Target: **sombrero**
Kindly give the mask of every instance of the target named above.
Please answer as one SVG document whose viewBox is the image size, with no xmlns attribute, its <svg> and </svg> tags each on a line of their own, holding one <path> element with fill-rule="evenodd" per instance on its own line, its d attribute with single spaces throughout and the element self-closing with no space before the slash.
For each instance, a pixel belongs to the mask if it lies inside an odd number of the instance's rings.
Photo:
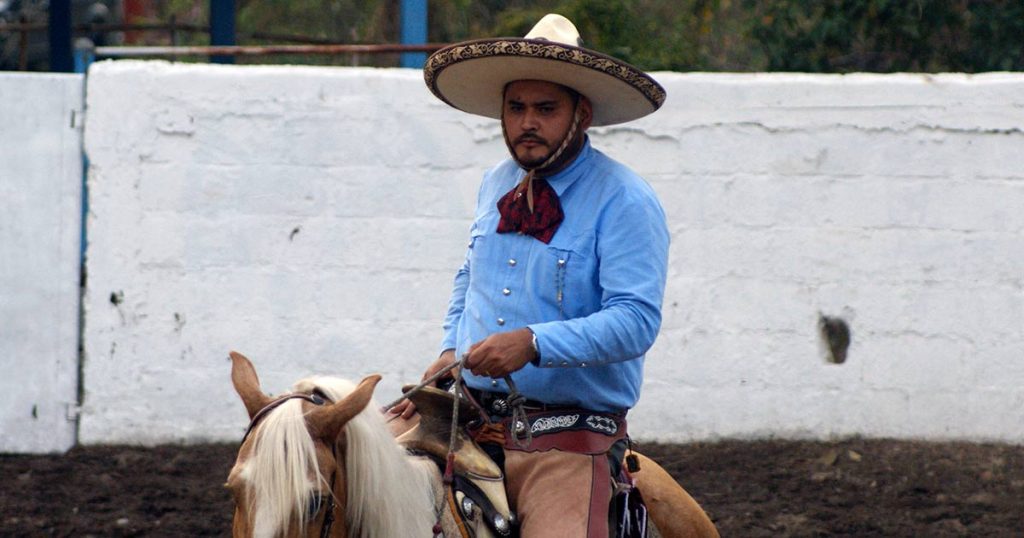
<svg viewBox="0 0 1024 538">
<path fill-rule="evenodd" d="M 635 67 L 612 57 L 581 47 L 582 41 L 574 24 L 561 15 L 547 14 L 524 38 L 499 38 L 476 40 L 458 43 L 439 50 L 429 57 L 424 68 L 425 82 L 434 95 L 453 107 L 469 113 L 500 119 L 502 110 L 502 93 L 507 83 L 518 80 L 543 80 L 570 87 L 590 99 L 593 106 L 593 126 L 610 125 L 632 121 L 655 111 L 664 103 L 665 91 L 655 80 Z"/>
</svg>

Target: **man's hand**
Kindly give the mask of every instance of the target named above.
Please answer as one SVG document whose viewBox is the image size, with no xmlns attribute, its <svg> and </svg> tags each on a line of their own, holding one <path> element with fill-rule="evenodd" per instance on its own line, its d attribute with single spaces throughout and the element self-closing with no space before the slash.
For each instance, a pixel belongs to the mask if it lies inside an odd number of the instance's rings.
<svg viewBox="0 0 1024 538">
<path fill-rule="evenodd" d="M 527 327 L 513 331 L 494 334 L 475 344 L 471 347 L 463 365 L 475 375 L 496 378 L 500 378 L 520 369 L 537 356 L 533 346 L 533 333 Z"/>
<path fill-rule="evenodd" d="M 444 351 L 427 369 L 421 379 L 424 380 L 432 376 L 455 362 L 455 352 L 452 348 Z M 410 400 L 405 399 L 390 410 L 390 414 L 399 414 L 404 419 L 408 419 L 416 413 L 416 407 Z M 451 371 L 437 380 L 453 377 Z"/>
</svg>

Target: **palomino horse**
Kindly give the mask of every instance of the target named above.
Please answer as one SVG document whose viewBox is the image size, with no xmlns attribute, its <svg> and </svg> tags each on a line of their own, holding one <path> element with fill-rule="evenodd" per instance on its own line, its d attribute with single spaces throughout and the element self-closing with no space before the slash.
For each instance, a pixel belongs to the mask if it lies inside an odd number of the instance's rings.
<svg viewBox="0 0 1024 538">
<path fill-rule="evenodd" d="M 433 460 L 409 455 L 390 433 L 376 405 L 368 405 L 380 376 L 368 376 L 357 385 L 330 377 L 313 377 L 296 382 L 293 392 L 273 399 L 262 391 L 251 361 L 232 351 L 232 381 L 251 419 L 226 485 L 233 493 L 236 505 L 232 529 L 234 537 L 406 538 L 431 537 L 440 529 L 447 537 L 461 537 L 459 525 L 446 507 L 440 474 Z M 676 537 L 718 537 L 717 530 L 697 503 L 658 464 L 641 456 L 641 470 L 634 475 L 648 507 L 653 527 L 651 536 Z M 472 537 L 499 536 L 478 516 L 460 528 Z M 496 506 L 498 512 L 508 516 L 508 506 Z"/>
</svg>

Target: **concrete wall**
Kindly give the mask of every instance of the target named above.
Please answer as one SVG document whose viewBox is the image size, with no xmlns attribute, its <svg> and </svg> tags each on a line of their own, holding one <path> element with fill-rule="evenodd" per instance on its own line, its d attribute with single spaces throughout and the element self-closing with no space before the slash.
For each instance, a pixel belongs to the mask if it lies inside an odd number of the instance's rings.
<svg viewBox="0 0 1024 538">
<path fill-rule="evenodd" d="M 0 452 L 61 452 L 75 444 L 75 422 L 77 405 L 82 166 L 82 75 L 6 74 L 0 78 Z"/>
<path fill-rule="evenodd" d="M 594 145 L 634 167 L 655 186 L 669 215 L 673 241 L 662 335 L 649 356 L 642 402 L 631 415 L 631 431 L 641 439 L 681 440 L 772 436 L 818 438 L 848 435 L 1024 441 L 1024 277 L 1024 75 L 918 76 L 685 75 L 656 74 L 670 95 L 662 112 L 636 123 L 593 130 Z M 95 64 L 89 74 L 85 146 L 91 163 L 84 372 L 85 389 L 81 443 L 236 440 L 246 417 L 229 384 L 227 350 L 238 350 L 252 357 L 268 391 L 281 392 L 306 373 L 328 373 L 354 378 L 376 371 L 385 375 L 377 399 L 390 400 L 435 357 L 452 274 L 462 258 L 480 173 L 506 153 L 497 122 L 456 112 L 429 95 L 417 71 L 280 67 L 234 67 L 121 61 Z M 848 360 L 841 365 L 825 363 L 817 323 L 820 314 L 844 317 L 854 332 Z"/>
</svg>

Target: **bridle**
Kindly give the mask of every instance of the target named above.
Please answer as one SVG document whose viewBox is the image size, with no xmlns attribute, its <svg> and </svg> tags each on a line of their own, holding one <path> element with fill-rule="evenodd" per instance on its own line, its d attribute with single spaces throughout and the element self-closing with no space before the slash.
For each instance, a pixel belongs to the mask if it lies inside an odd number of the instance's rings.
<svg viewBox="0 0 1024 538">
<path fill-rule="evenodd" d="M 310 394 L 296 393 L 284 395 L 272 401 L 254 414 L 241 441 L 242 445 L 259 422 L 267 415 L 282 404 L 293 399 L 299 399 L 307 401 L 315 405 L 323 405 L 327 403 L 333 403 L 331 399 L 318 392 Z M 321 507 L 325 512 L 320 534 L 320 538 L 328 538 L 334 520 L 334 511 L 335 503 L 334 488 L 337 477 L 337 471 L 331 476 L 330 490 L 325 504 Z M 332 455 L 337 463 L 336 443 L 331 443 Z"/>
<path fill-rule="evenodd" d="M 323 508 L 325 512 L 320 534 L 320 538 L 328 538 L 334 519 L 334 488 L 337 476 L 337 470 L 331 477 L 330 491 L 328 492 L 327 501 Z M 332 443 L 332 454 L 337 463 L 337 458 L 335 446 Z"/>
</svg>

